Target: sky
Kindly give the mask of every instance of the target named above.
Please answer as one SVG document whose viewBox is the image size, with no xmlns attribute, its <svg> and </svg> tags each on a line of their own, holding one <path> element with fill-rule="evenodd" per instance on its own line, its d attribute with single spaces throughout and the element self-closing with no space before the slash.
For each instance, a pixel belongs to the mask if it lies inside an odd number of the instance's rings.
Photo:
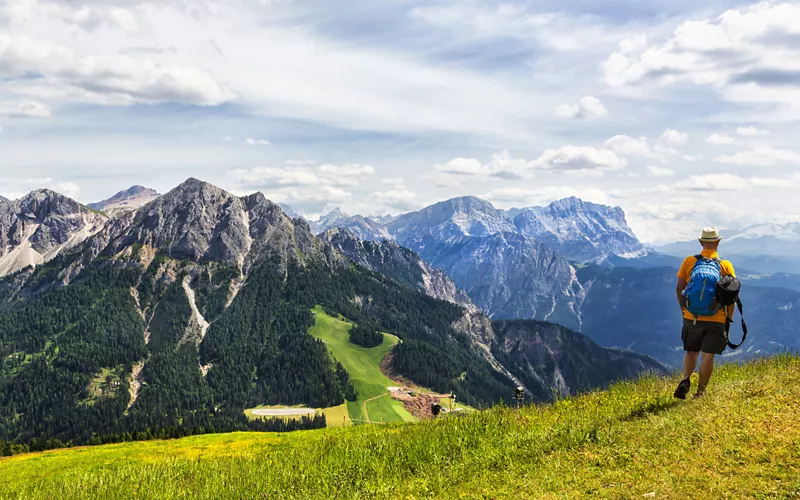
<svg viewBox="0 0 800 500">
<path fill-rule="evenodd" d="M 165 192 L 192 176 L 239 194 L 259 191 L 311 218 L 337 207 L 364 215 L 408 212 L 448 198 L 474 194 L 502 208 L 542 205 L 569 195 L 624 208 L 631 227 L 644 242 L 660 243 L 691 238 L 703 227 L 739 228 L 758 223 L 800 221 L 800 143 L 800 3 L 669 0 L 561 1 L 383 0 L 0 0 L 0 194 L 14 199 L 36 188 L 50 188 L 88 204 L 138 183 Z"/>
</svg>

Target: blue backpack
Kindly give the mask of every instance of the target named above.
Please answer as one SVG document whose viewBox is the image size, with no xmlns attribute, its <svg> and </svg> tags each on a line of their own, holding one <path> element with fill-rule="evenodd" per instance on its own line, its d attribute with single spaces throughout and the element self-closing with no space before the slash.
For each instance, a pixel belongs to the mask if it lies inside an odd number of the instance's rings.
<svg viewBox="0 0 800 500">
<path fill-rule="evenodd" d="M 717 298 L 717 285 L 721 279 L 721 260 L 708 258 L 701 255 L 696 255 L 697 261 L 691 272 L 688 282 L 683 294 L 686 309 L 697 318 L 701 316 L 714 316 L 721 308 Z"/>
</svg>

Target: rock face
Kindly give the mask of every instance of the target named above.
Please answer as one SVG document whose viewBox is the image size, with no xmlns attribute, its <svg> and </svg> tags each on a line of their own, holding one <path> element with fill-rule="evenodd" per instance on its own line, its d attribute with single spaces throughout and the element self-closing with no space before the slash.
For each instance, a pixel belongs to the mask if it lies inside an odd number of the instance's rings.
<svg viewBox="0 0 800 500">
<path fill-rule="evenodd" d="M 514 215 L 514 225 L 519 233 L 546 244 L 570 261 L 603 263 L 612 255 L 629 258 L 645 256 L 648 250 L 638 239 L 628 225 L 622 208 L 594 204 L 573 197 L 554 202 L 546 207 L 536 207 L 511 211 Z"/>
<path fill-rule="evenodd" d="M 628 351 L 602 348 L 587 337 L 555 324 L 535 321 L 514 320 L 494 322 L 497 340 L 493 348 L 494 354 L 512 373 L 524 382 L 529 392 L 539 399 L 547 399 L 553 396 L 552 390 L 556 389 L 559 395 L 565 396 L 595 388 L 606 386 L 615 381 L 634 378 L 644 373 L 668 374 L 667 368 L 649 357 Z"/>
<path fill-rule="evenodd" d="M 102 229 L 109 220 L 104 216 L 93 212 L 72 199 L 48 190 L 37 190 L 15 201 L 0 201 L 0 276 L 8 275 L 29 266 L 36 266 L 49 261 L 66 251 L 79 245 Z"/>
<path fill-rule="evenodd" d="M 89 204 L 88 207 L 95 210 L 106 211 L 112 211 L 122 209 L 134 209 L 146 204 L 160 196 L 158 192 L 152 189 L 137 185 L 123 191 L 118 192 L 114 196 L 102 201 Z"/>
</svg>

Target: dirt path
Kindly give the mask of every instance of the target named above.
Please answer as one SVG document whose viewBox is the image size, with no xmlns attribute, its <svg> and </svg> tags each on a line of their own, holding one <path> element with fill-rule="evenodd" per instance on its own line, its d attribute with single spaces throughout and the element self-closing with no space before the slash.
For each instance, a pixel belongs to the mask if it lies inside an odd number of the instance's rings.
<svg viewBox="0 0 800 500">
<path fill-rule="evenodd" d="M 369 416 L 369 414 L 367 408 L 367 403 L 374 400 L 384 397 L 388 396 L 388 394 L 381 394 L 383 395 L 376 396 L 367 400 L 365 400 L 362 404 L 365 421 L 368 423 L 378 423 L 376 422 L 372 422 Z"/>
</svg>

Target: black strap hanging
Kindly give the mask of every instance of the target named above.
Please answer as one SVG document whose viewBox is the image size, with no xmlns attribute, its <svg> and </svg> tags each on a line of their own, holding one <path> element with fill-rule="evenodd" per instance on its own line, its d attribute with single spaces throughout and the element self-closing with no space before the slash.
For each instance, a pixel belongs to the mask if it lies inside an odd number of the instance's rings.
<svg viewBox="0 0 800 500">
<path fill-rule="evenodd" d="M 726 315 L 726 333 L 728 337 L 728 346 L 732 349 L 737 349 L 744 343 L 747 336 L 748 331 L 746 323 L 744 319 L 743 312 L 743 308 L 741 300 L 737 297 L 736 302 L 741 318 L 741 322 L 743 333 L 742 341 L 738 344 L 734 344 L 730 342 L 730 326 L 732 322 Z"/>
</svg>

